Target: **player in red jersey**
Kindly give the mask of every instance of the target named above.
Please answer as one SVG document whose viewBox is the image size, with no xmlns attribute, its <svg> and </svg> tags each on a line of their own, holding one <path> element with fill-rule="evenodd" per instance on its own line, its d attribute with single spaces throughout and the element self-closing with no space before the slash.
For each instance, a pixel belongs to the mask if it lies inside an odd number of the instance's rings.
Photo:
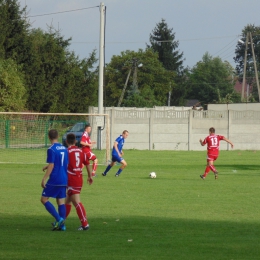
<svg viewBox="0 0 260 260">
<path fill-rule="evenodd" d="M 75 145 L 76 143 L 76 138 L 74 134 L 68 134 L 66 139 L 68 146 L 69 162 L 67 171 L 68 173 L 68 180 L 67 195 L 65 204 L 66 208 L 66 219 L 71 211 L 71 202 L 75 206 L 77 214 L 81 222 L 81 226 L 77 230 L 88 230 L 89 226 L 87 218 L 85 209 L 83 205 L 80 200 L 80 194 L 83 184 L 82 165 L 86 165 L 88 167 L 89 162 L 86 160 L 84 155 L 81 149 Z M 88 173 L 88 183 L 91 185 L 93 181 L 90 170 Z"/>
<path fill-rule="evenodd" d="M 91 128 L 91 126 L 90 125 L 86 125 L 84 131 L 83 135 L 82 135 L 80 143 L 82 146 L 83 153 L 84 153 L 89 161 L 93 161 L 92 170 L 92 177 L 94 177 L 96 176 L 95 171 L 96 173 L 97 165 L 98 161 L 95 154 L 91 152 L 93 151 L 91 149 L 93 145 L 94 144 L 97 142 L 92 142 L 90 138 Z"/>
<path fill-rule="evenodd" d="M 202 139 L 199 140 L 201 145 L 203 146 L 207 144 L 207 165 L 204 174 L 199 176 L 203 179 L 205 179 L 208 174 L 211 171 L 209 170 L 213 171 L 216 180 L 218 177 L 218 173 L 214 166 L 214 161 L 217 160 L 219 153 L 219 144 L 221 140 L 223 140 L 230 144 L 233 149 L 233 143 L 222 135 L 216 135 L 215 132 L 215 128 L 211 127 L 209 130 L 209 136 L 207 136 L 202 142 Z"/>
</svg>

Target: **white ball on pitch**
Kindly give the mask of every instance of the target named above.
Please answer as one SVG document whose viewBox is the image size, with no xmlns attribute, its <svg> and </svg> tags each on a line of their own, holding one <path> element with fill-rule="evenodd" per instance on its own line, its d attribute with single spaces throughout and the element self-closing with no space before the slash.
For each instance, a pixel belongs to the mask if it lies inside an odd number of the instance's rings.
<svg viewBox="0 0 260 260">
<path fill-rule="evenodd" d="M 155 172 L 151 172 L 149 175 L 150 178 L 156 178 L 156 173 Z"/>
</svg>

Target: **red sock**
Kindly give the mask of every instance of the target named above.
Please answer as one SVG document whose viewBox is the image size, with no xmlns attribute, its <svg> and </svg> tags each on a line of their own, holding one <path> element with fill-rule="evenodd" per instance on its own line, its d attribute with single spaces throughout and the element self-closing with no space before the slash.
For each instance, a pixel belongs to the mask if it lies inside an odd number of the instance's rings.
<svg viewBox="0 0 260 260">
<path fill-rule="evenodd" d="M 206 177 L 208 174 L 210 170 L 210 167 L 208 165 L 206 168 L 203 176 Z"/>
<path fill-rule="evenodd" d="M 76 208 L 77 214 L 80 220 L 83 227 L 85 227 L 89 224 L 88 223 L 86 215 L 86 212 L 84 206 L 83 207 L 82 203 L 78 203 L 80 204 L 77 204 Z"/>
<path fill-rule="evenodd" d="M 211 165 L 209 166 L 211 170 L 215 173 L 216 171 L 215 167 L 213 166 L 215 165 Z"/>
<path fill-rule="evenodd" d="M 97 163 L 93 162 L 92 169 L 92 173 L 95 173 L 97 168 Z"/>
<path fill-rule="evenodd" d="M 65 204 L 66 210 L 66 219 L 70 213 L 71 209 L 71 204 Z"/>
</svg>

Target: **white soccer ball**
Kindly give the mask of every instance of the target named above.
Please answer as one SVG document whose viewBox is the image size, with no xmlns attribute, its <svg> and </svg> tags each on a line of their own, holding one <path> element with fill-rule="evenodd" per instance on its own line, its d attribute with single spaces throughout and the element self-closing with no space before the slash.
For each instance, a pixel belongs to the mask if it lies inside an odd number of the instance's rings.
<svg viewBox="0 0 260 260">
<path fill-rule="evenodd" d="M 151 172 L 149 175 L 150 178 L 156 178 L 156 173 L 155 172 Z"/>
</svg>

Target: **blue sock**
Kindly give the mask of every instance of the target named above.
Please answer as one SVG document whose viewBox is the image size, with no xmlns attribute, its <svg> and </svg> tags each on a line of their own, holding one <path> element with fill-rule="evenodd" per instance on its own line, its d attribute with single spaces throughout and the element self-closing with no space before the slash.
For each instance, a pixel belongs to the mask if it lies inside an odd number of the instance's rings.
<svg viewBox="0 0 260 260">
<path fill-rule="evenodd" d="M 112 166 L 110 165 L 108 165 L 104 173 L 105 174 L 110 170 Z"/>
<path fill-rule="evenodd" d="M 44 205 L 46 209 L 56 220 L 57 221 L 61 220 L 60 219 L 60 217 L 58 213 L 55 208 L 51 202 L 47 201 Z"/>
<path fill-rule="evenodd" d="M 61 204 L 63 205 L 59 205 L 58 208 L 59 213 L 60 217 L 62 217 L 64 220 L 66 217 L 66 209 L 65 204 Z"/>
<path fill-rule="evenodd" d="M 119 169 L 116 174 L 118 175 L 124 170 L 120 168 L 119 168 Z"/>
</svg>

